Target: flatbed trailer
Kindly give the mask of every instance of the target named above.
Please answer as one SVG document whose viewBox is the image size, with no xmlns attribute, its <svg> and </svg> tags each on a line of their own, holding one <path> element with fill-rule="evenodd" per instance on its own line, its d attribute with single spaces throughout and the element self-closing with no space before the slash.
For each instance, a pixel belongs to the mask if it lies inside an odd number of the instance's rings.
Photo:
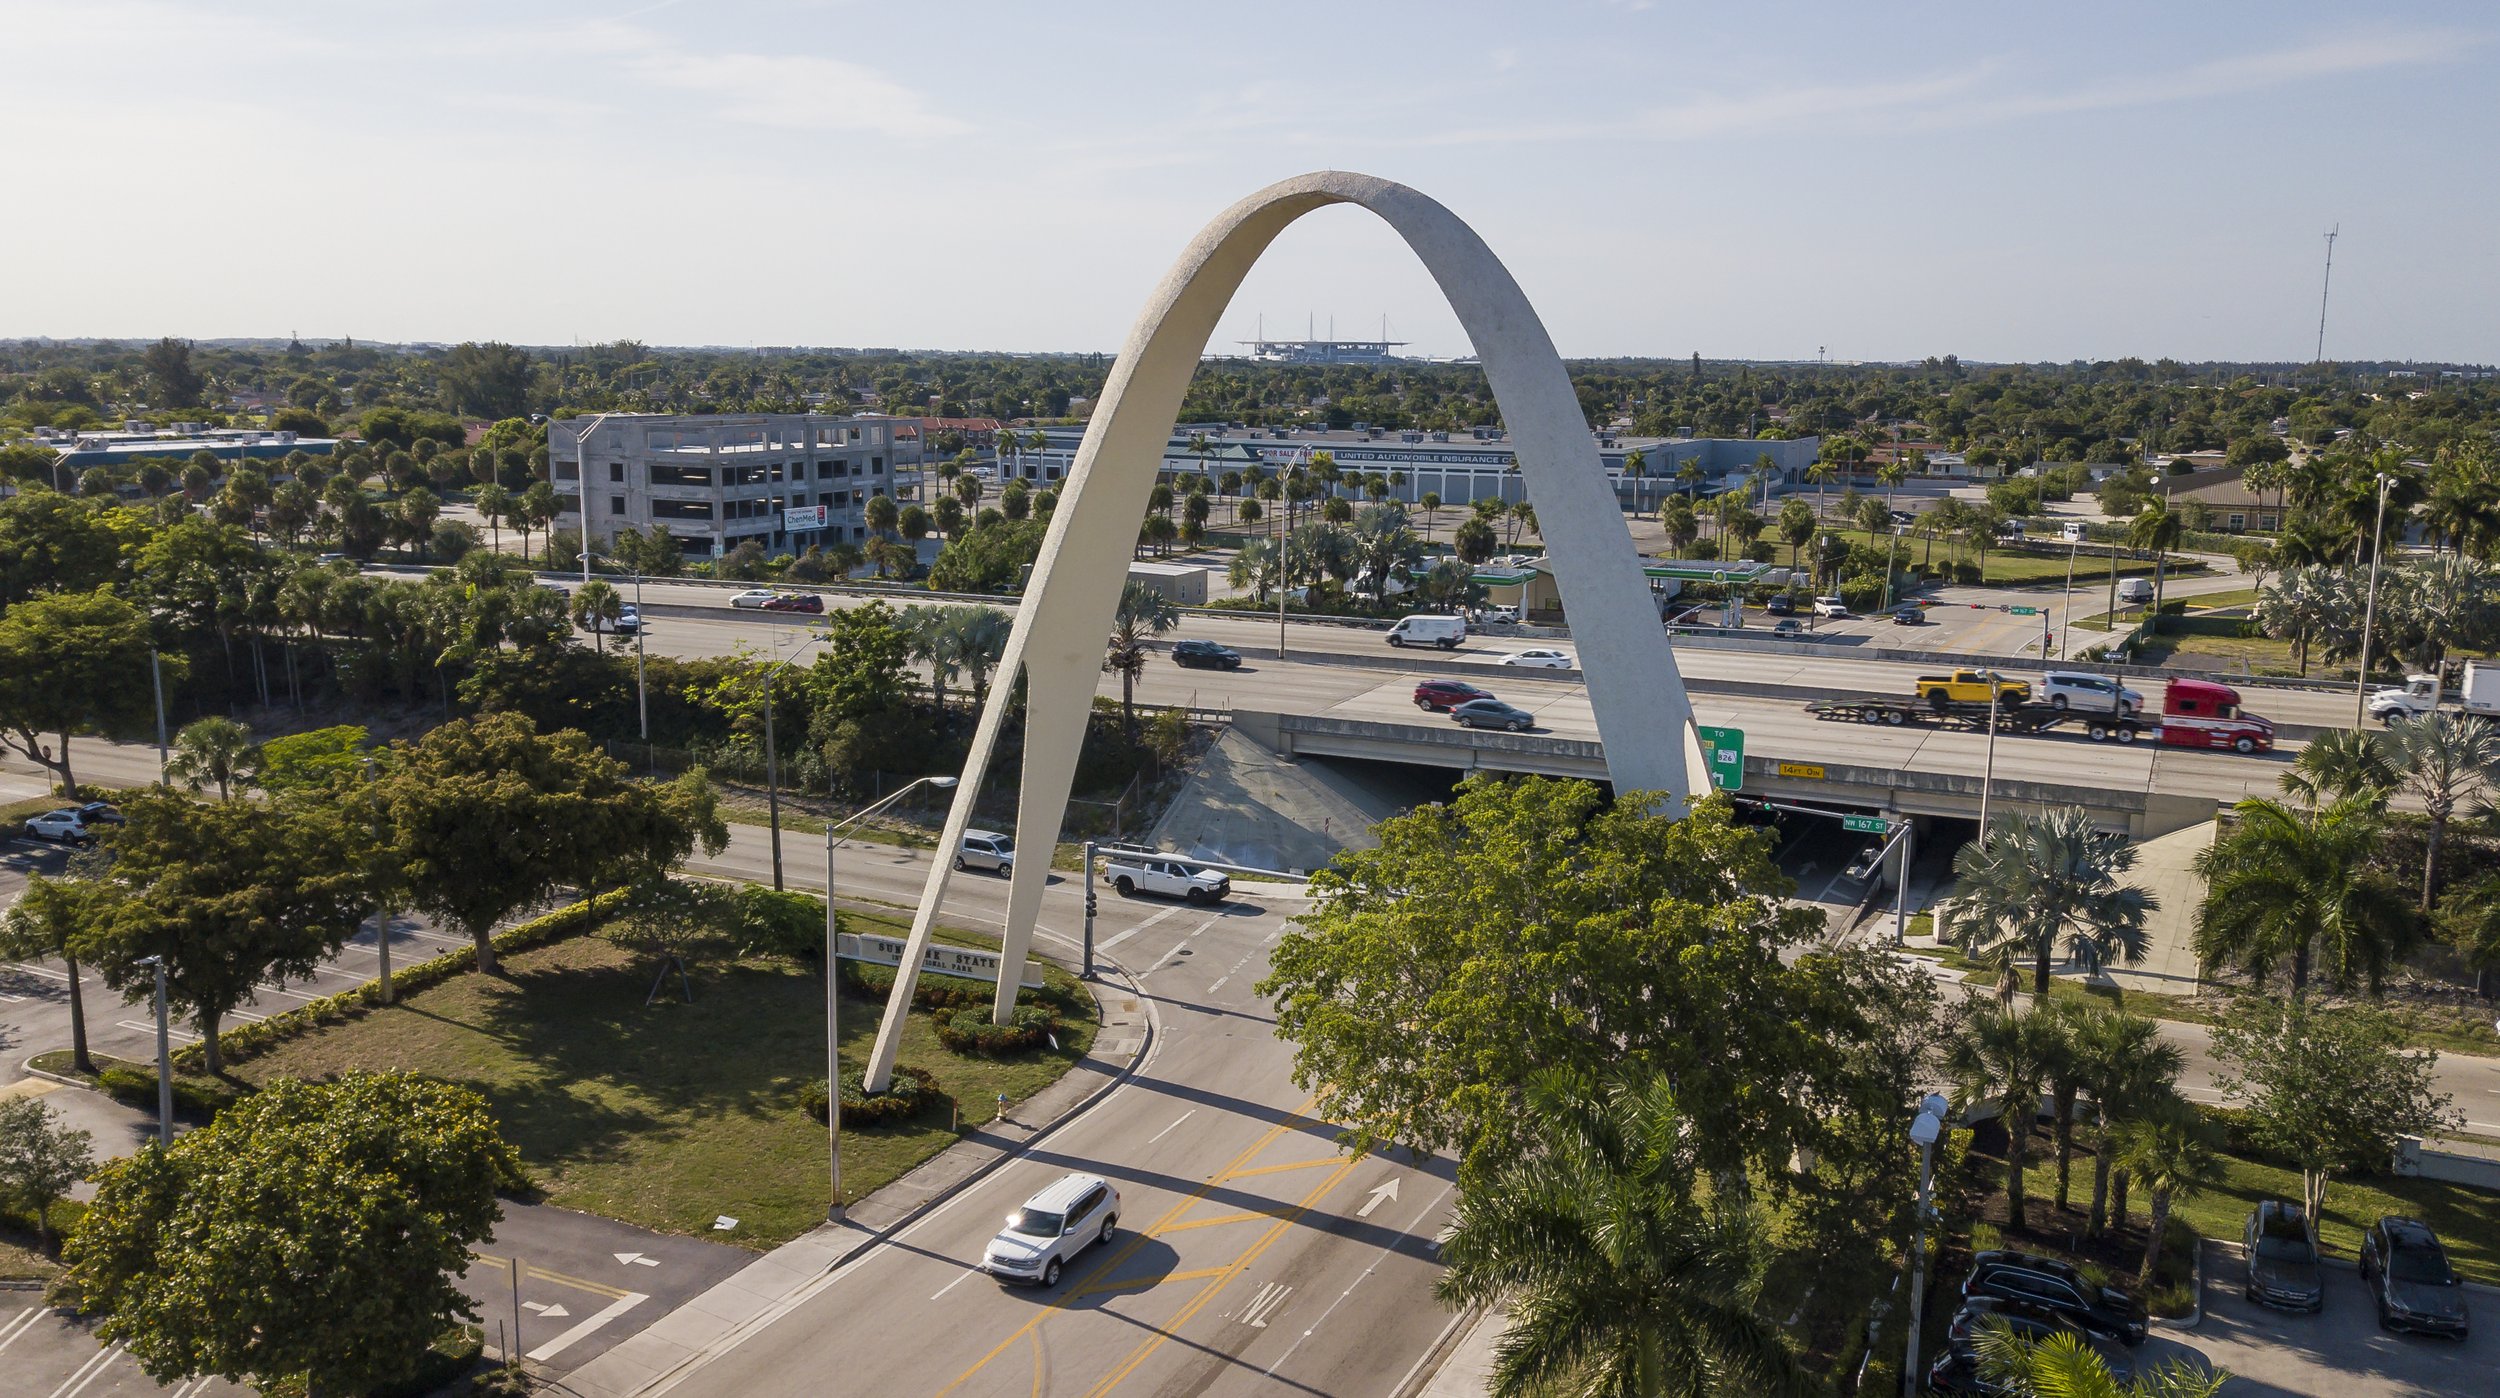
<svg viewBox="0 0 2500 1398">
<path fill-rule="evenodd" d="M 1805 708 L 1819 719 L 1899 726 L 1917 723 L 1984 731 L 1989 725 L 1990 704 L 1966 701 L 1935 701 L 1887 696 L 1863 696 L 1847 699 L 1810 701 Z M 2122 744 L 2159 736 L 2159 725 L 2135 714 L 2119 715 L 2081 712 L 2040 701 L 1997 706 L 1995 723 L 2001 733 L 2033 734 L 2068 724 L 2079 728 L 2091 742 L 2117 741 Z"/>
</svg>

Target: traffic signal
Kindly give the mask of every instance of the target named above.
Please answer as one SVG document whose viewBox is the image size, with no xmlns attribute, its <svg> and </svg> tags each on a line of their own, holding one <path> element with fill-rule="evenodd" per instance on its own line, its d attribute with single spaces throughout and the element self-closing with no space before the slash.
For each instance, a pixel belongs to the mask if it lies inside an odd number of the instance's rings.
<svg viewBox="0 0 2500 1398">
<path fill-rule="evenodd" d="M 1095 917 L 1098 911 L 1098 900 L 1097 895 L 1090 891 L 1085 896 L 1085 914 L 1089 919 Z"/>
</svg>

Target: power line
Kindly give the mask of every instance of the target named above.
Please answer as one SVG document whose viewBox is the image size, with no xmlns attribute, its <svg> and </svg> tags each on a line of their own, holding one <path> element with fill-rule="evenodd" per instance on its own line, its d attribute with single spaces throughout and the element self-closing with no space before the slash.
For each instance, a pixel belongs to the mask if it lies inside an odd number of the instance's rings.
<svg viewBox="0 0 2500 1398">
<path fill-rule="evenodd" d="M 2328 295 L 2331 288 L 2332 254 L 2334 244 L 2340 230 L 2340 223 L 2324 235 L 2326 247 L 2324 275 L 2322 279 L 2321 304 L 2316 354 L 2316 362 L 2324 363 L 2323 344 L 2326 325 Z"/>
</svg>

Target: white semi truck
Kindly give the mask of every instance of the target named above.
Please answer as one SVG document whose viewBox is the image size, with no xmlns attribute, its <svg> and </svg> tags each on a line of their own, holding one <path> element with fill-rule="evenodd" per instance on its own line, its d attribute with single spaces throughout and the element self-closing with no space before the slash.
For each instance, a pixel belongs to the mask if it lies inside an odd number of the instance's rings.
<svg viewBox="0 0 2500 1398">
<path fill-rule="evenodd" d="M 2401 687 L 2383 687 L 2373 691 L 2367 702 L 2367 713 L 2383 723 L 2395 717 L 2425 714 L 2439 707 L 2444 698 L 2440 677 L 2432 674 L 2412 674 Z M 2470 714 L 2500 719 L 2500 663 L 2467 660 L 2463 666 L 2459 695 L 2464 712 Z"/>
</svg>

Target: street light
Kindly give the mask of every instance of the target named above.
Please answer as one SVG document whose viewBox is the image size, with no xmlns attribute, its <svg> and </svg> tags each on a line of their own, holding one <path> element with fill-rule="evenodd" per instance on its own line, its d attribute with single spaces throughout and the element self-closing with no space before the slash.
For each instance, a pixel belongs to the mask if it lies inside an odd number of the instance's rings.
<svg viewBox="0 0 2500 1398">
<path fill-rule="evenodd" d="M 767 667 L 763 679 L 763 706 L 765 723 L 770 839 L 774 889 L 784 890 L 778 793 L 777 743 L 772 689 L 773 677 L 778 670 L 794 662 L 806 647 L 829 638 L 829 632 L 815 632 L 789 656 Z"/>
<path fill-rule="evenodd" d="M 2365 718 L 2372 632 L 2383 542 L 2383 528 L 2388 489 L 2395 478 L 2381 471 L 2376 477 L 2378 488 L 2373 537 L 2370 579 L 2365 607 L 2365 620 L 2356 685 L 2355 730 L 2361 729 Z"/>
<path fill-rule="evenodd" d="M 1943 1133 L 1943 1119 L 1951 1103 L 1942 1095 L 1930 1093 L 1923 1101 L 1909 1131 L 1910 1139 L 1920 1147 L 1921 1171 L 1914 1226 L 1912 1286 L 1906 1323 L 1907 1351 L 1903 1376 L 1903 1393 L 1911 1398 L 1921 1392 L 1923 1386 L 1919 1370 L 1919 1351 L 1926 1270 L 1924 1231 L 1930 1206 L 1934 1146 Z"/>
<path fill-rule="evenodd" d="M 953 788 L 959 780 L 953 776 L 922 777 L 841 822 L 828 824 L 825 834 L 825 987 L 827 1023 L 828 1121 L 831 1194 L 827 1219 L 838 1222 L 843 1218 L 844 1208 L 839 1155 L 840 1091 L 838 1060 L 838 964 L 837 925 L 834 904 L 834 855 L 837 832 L 891 805 L 922 785 L 940 789 Z"/>
<path fill-rule="evenodd" d="M 153 967 L 159 1097 L 159 1149 L 169 1148 L 172 1134 L 172 1101 L 167 972 L 162 955 L 140 959 L 134 964 Z"/>
</svg>

